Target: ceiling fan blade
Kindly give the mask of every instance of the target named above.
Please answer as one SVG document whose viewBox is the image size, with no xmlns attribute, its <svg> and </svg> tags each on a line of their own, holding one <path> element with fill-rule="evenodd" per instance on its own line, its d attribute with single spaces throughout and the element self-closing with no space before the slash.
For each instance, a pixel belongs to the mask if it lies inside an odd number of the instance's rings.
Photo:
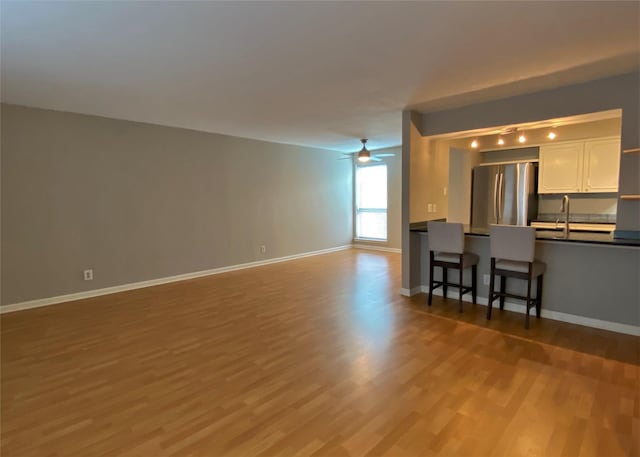
<svg viewBox="0 0 640 457">
<path fill-rule="evenodd" d="M 370 160 L 373 161 L 381 161 L 383 160 L 375 156 L 370 156 Z"/>
<path fill-rule="evenodd" d="M 343 158 L 339 158 L 336 160 L 353 160 L 353 157 L 341 157 Z"/>
<path fill-rule="evenodd" d="M 375 154 L 376 157 L 393 157 L 397 154 L 393 153 L 383 153 L 379 154 Z"/>
</svg>

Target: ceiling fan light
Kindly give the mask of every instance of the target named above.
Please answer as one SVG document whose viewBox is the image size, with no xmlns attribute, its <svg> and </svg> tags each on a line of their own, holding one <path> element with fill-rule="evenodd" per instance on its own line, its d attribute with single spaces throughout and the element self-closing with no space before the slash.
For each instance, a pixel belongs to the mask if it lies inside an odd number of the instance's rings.
<svg viewBox="0 0 640 457">
<path fill-rule="evenodd" d="M 370 160 L 370 156 L 368 151 L 364 150 L 358 153 L 358 161 L 364 163 L 369 161 Z"/>
<path fill-rule="evenodd" d="M 358 161 L 364 163 L 370 161 L 371 158 L 369 150 L 367 150 L 366 145 L 367 139 L 365 138 L 366 139 L 362 139 L 361 138 L 362 148 L 358 153 L 357 157 Z"/>
</svg>

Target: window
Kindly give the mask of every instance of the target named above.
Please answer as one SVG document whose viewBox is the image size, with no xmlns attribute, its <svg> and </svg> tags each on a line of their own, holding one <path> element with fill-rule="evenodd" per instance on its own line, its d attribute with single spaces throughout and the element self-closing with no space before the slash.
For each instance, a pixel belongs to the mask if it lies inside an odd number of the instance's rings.
<svg viewBox="0 0 640 457">
<path fill-rule="evenodd" d="M 380 165 L 356 167 L 356 238 L 383 240 L 387 240 L 387 167 L 384 163 Z"/>
</svg>

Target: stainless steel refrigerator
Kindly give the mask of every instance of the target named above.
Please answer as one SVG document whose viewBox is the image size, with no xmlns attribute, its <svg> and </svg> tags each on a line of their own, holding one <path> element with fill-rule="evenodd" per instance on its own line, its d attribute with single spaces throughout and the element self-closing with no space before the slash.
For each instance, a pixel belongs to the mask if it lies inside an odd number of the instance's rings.
<svg viewBox="0 0 640 457">
<path fill-rule="evenodd" d="M 519 162 L 510 164 L 490 165 L 481 165 L 474 168 L 472 174 L 471 223 L 472 231 L 482 232 L 487 231 L 490 224 L 527 225 L 537 216 L 537 180 L 538 164 L 534 162 Z"/>
</svg>

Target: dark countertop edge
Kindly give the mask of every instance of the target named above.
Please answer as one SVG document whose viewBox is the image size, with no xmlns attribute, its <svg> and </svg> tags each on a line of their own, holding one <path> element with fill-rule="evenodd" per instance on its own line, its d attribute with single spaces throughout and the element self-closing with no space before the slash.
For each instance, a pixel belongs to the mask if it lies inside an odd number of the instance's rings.
<svg viewBox="0 0 640 457">
<path fill-rule="evenodd" d="M 588 234 L 592 232 L 572 232 L 572 236 L 579 238 L 563 239 L 557 239 L 546 235 L 544 236 L 537 236 L 535 241 L 542 241 L 555 243 L 586 244 L 610 246 L 640 247 L 640 240 L 615 238 L 611 237 L 608 239 L 589 239 L 588 236 L 584 236 L 585 233 Z M 410 231 L 415 232 L 428 233 L 426 222 L 419 222 L 415 223 L 410 223 Z M 465 229 L 465 236 L 489 237 L 488 233 L 472 232 Z"/>
<path fill-rule="evenodd" d="M 538 242 L 563 243 L 587 245 L 594 245 L 612 247 L 623 247 L 640 248 L 640 244 L 637 240 L 633 240 L 617 239 L 613 238 L 610 240 L 599 240 L 577 239 L 560 239 L 540 237 L 535 239 Z"/>
</svg>

